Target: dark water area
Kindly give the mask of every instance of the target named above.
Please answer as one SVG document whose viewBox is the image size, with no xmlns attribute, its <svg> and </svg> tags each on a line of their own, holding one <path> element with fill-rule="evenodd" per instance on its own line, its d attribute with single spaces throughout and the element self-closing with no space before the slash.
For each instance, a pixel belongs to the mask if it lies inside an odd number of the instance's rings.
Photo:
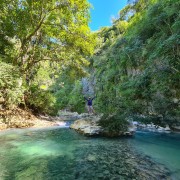
<svg viewBox="0 0 180 180">
<path fill-rule="evenodd" d="M 180 134 L 165 134 L 139 131 L 133 138 L 118 138 L 114 139 L 102 138 L 95 138 L 85 137 L 68 128 L 59 128 L 36 129 L 14 130 L 0 132 L 0 180 L 62 180 L 71 180 L 75 179 L 88 180 L 104 179 L 105 180 L 136 180 L 156 179 L 161 180 L 171 179 L 178 180 L 180 176 Z"/>
</svg>

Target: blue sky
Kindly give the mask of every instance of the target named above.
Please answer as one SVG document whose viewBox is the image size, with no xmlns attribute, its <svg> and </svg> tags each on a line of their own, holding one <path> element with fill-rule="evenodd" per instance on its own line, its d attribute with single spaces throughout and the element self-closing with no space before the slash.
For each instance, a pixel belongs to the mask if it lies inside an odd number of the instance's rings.
<svg viewBox="0 0 180 180">
<path fill-rule="evenodd" d="M 111 18 L 113 17 L 117 17 L 119 10 L 123 8 L 127 3 L 127 0 L 87 0 L 93 5 L 93 9 L 91 9 L 91 23 L 89 24 L 92 31 L 94 31 L 100 29 L 102 27 L 106 26 L 110 26 L 111 24 Z"/>
</svg>

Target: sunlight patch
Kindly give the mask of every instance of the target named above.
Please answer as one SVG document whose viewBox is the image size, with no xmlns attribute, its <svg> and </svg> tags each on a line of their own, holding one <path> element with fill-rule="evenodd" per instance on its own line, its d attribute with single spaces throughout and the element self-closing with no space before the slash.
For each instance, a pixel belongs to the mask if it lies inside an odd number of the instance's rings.
<svg viewBox="0 0 180 180">
<path fill-rule="evenodd" d="M 47 142 L 35 142 L 23 144 L 18 147 L 18 150 L 23 154 L 30 156 L 34 156 L 38 157 L 43 156 L 68 156 L 72 158 L 73 157 L 73 153 L 72 152 L 74 149 L 74 147 L 69 145 L 63 144 L 56 144 L 56 142 L 48 140 L 45 141 Z"/>
</svg>

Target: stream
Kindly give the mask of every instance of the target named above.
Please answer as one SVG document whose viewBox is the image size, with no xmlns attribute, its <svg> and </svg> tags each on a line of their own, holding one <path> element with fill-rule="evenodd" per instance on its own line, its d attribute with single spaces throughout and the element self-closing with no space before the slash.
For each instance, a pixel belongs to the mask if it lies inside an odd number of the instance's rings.
<svg viewBox="0 0 180 180">
<path fill-rule="evenodd" d="M 159 133 L 143 131 L 138 131 L 134 137 L 130 138 L 115 138 L 111 139 L 99 137 L 85 137 L 68 128 L 52 127 L 51 128 L 37 129 L 21 129 L 9 130 L 0 132 L 0 180 L 72 180 L 76 179 L 85 180 L 94 180 L 98 179 L 111 180 L 149 180 L 153 179 L 162 180 L 176 180 L 180 179 L 180 134 L 176 133 Z"/>
</svg>

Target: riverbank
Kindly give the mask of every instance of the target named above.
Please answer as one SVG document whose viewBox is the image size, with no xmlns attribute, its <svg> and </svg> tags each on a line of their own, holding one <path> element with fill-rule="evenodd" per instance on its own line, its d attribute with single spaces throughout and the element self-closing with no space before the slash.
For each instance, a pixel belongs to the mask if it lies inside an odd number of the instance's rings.
<svg viewBox="0 0 180 180">
<path fill-rule="evenodd" d="M 102 114 L 96 115 L 90 115 L 87 113 L 78 114 L 77 112 L 61 111 L 58 112 L 57 116 L 39 115 L 35 115 L 29 110 L 23 110 L 19 108 L 17 108 L 13 110 L 14 111 L 8 110 L 4 111 L 0 110 L 0 131 L 8 129 L 21 128 L 40 128 L 56 126 L 65 126 L 67 120 L 74 120 L 74 123 L 69 127 L 84 135 L 91 136 L 95 136 L 97 135 L 113 137 L 113 135 L 105 132 L 101 126 L 99 126 L 99 121 L 102 116 Z M 118 134 L 121 136 L 125 135 L 128 136 L 133 136 L 136 131 L 136 129 L 149 130 L 147 131 L 158 132 L 179 132 L 180 127 L 179 126 L 171 128 L 167 125 L 165 128 L 152 124 L 143 124 L 139 122 L 133 121 L 129 121 L 128 131 Z"/>
<path fill-rule="evenodd" d="M 54 117 L 50 116 L 40 115 L 35 116 L 31 111 L 25 110 L 23 110 L 18 108 L 12 111 L 10 110 L 2 111 L 1 109 L 0 114 L 0 131 L 13 128 L 31 128 L 29 127 L 36 128 L 36 127 L 38 128 L 45 127 L 58 126 L 62 124 L 65 119 L 64 119 L 60 117 Z"/>
</svg>

